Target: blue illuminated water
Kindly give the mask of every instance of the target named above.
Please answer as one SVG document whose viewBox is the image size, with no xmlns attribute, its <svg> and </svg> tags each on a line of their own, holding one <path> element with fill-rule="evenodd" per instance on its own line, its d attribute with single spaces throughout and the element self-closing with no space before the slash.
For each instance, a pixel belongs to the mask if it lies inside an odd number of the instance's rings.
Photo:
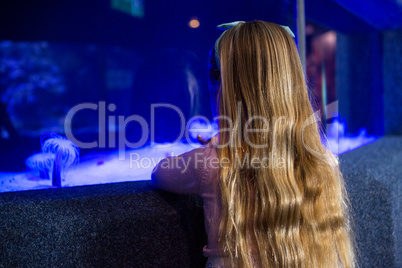
<svg viewBox="0 0 402 268">
<path fill-rule="evenodd" d="M 62 179 L 62 187 L 67 187 L 122 182 L 150 180 L 152 171 L 155 165 L 162 159 L 167 156 L 173 156 L 181 154 L 201 146 L 199 143 L 180 143 L 170 144 L 157 144 L 123 152 L 116 151 L 101 153 L 95 153 L 89 154 L 83 157 L 78 165 L 66 170 L 65 175 Z M 31 171 L 24 172 L 0 172 L 0 192 L 18 191 L 53 188 L 51 179 L 46 179 L 40 178 L 37 172 Z M 339 155 L 375 141 L 378 138 L 367 135 L 363 128 L 358 136 L 351 137 L 345 136 L 346 123 L 337 121 L 328 129 L 328 144 L 331 151 L 335 154 Z"/>
<path fill-rule="evenodd" d="M 88 154 L 82 158 L 79 164 L 67 170 L 62 180 L 62 187 L 66 187 L 98 184 L 122 182 L 150 180 L 152 171 L 154 167 L 159 161 L 167 156 L 173 156 L 181 154 L 201 146 L 200 144 L 196 144 L 177 143 L 175 144 L 157 144 L 153 146 L 148 146 L 133 150 L 129 150 L 124 153 L 116 151 L 112 152 Z M 36 171 L 27 171 L 25 172 L 0 172 L 0 192 L 4 192 L 30 190 L 53 188 L 51 179 L 41 179 Z"/>
</svg>

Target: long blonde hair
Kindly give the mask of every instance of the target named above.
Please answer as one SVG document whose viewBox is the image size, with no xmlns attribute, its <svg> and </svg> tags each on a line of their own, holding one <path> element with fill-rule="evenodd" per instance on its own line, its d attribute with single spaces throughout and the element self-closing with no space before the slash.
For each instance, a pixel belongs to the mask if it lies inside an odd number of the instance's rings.
<svg viewBox="0 0 402 268">
<path fill-rule="evenodd" d="M 295 43 L 289 34 L 279 25 L 262 21 L 245 22 L 225 31 L 218 45 L 221 70 L 221 86 L 219 94 L 219 115 L 227 118 L 219 121 L 219 145 L 218 154 L 220 159 L 227 158 L 226 165 L 221 165 L 220 184 L 222 199 L 222 214 L 219 238 L 221 249 L 230 256 L 230 267 L 341 267 L 352 267 L 356 265 L 349 213 L 349 202 L 336 157 L 322 145 L 318 123 L 306 124 L 314 113 L 310 101 L 301 65 Z M 261 166 L 252 165 L 253 159 L 260 159 Z M 257 131 L 243 131 L 246 126 Z M 258 116 L 252 120 L 248 120 L 253 116 Z"/>
</svg>

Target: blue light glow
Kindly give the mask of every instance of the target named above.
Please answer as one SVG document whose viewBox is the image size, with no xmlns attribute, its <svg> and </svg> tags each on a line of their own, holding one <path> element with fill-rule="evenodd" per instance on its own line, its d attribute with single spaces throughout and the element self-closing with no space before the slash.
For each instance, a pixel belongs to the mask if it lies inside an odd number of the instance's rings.
<svg viewBox="0 0 402 268">
<path fill-rule="evenodd" d="M 147 146 L 133 150 L 127 150 L 123 161 L 118 151 L 99 153 L 92 153 L 85 156 L 77 166 L 66 169 L 65 175 L 61 180 L 63 187 L 67 187 L 121 182 L 150 180 L 152 171 L 154 167 L 159 161 L 168 156 L 176 156 L 201 146 L 199 143 L 166 143 L 158 143 L 151 146 Z M 44 177 L 42 171 L 50 173 L 52 169 L 51 161 L 55 154 L 57 147 L 64 148 L 65 155 L 64 162 L 66 166 L 70 165 L 77 161 L 76 149 L 69 144 L 69 141 L 60 136 L 45 141 L 45 153 L 36 154 L 27 159 L 27 164 L 32 170 L 28 172 L 8 173 L 0 172 L 0 192 L 18 191 L 40 189 L 53 188 L 52 181 Z M 328 126 L 328 146 L 333 153 L 339 155 L 375 141 L 377 137 L 369 136 L 363 128 L 358 136 L 352 137 L 345 136 L 346 126 L 345 122 L 336 121 Z M 207 130 L 205 123 L 196 119 L 190 128 Z M 216 132 L 198 132 L 190 131 L 192 137 L 196 138 L 199 133 L 206 139 Z M 211 127 L 213 131 L 216 131 L 215 127 Z"/>
<path fill-rule="evenodd" d="M 367 135 L 367 132 L 365 128 L 361 129 L 358 135 L 354 136 L 346 136 L 346 122 L 344 121 L 335 120 L 332 124 L 327 125 L 328 130 L 327 131 L 327 146 L 333 154 L 338 155 L 348 152 L 373 142 L 377 140 L 377 137 Z"/>
<path fill-rule="evenodd" d="M 154 167 L 159 161 L 168 156 L 176 156 L 201 146 L 202 145 L 195 143 L 193 144 L 179 143 L 174 144 L 162 143 L 127 151 L 124 159 L 122 161 L 118 151 L 99 153 L 92 153 L 87 155 L 81 159 L 79 164 L 75 166 L 65 170 L 65 174 L 61 180 L 63 187 L 67 187 L 121 182 L 150 180 L 152 171 Z M 43 169 L 49 171 L 51 162 L 43 161 L 51 155 L 37 154 L 29 158 L 31 163 L 37 163 L 30 166 L 37 167 L 26 172 L 0 172 L 0 192 L 22 191 L 27 190 L 53 188 L 52 181 L 47 178 L 40 177 L 39 171 Z M 60 143 L 51 142 L 60 147 Z M 71 163 L 71 158 L 65 159 Z"/>
</svg>

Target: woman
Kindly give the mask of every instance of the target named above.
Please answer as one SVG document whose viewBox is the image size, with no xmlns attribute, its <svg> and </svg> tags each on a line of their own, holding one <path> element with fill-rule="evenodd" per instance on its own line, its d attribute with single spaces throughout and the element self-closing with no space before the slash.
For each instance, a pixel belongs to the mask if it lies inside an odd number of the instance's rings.
<svg viewBox="0 0 402 268">
<path fill-rule="evenodd" d="M 356 266 L 349 219 L 347 194 L 337 160 L 321 143 L 319 128 L 314 120 L 314 114 L 309 98 L 300 61 L 294 41 L 285 28 L 276 24 L 262 21 L 235 22 L 219 38 L 216 45 L 216 69 L 209 72 L 217 79 L 210 84 L 216 85 L 216 93 L 219 110 L 219 134 L 205 146 L 177 157 L 170 157 L 161 161 L 155 169 L 152 177 L 155 187 L 178 193 L 193 193 L 201 195 L 204 201 L 205 224 L 208 236 L 208 245 L 204 249 L 204 255 L 208 258 L 207 267 L 350 267 Z"/>
</svg>

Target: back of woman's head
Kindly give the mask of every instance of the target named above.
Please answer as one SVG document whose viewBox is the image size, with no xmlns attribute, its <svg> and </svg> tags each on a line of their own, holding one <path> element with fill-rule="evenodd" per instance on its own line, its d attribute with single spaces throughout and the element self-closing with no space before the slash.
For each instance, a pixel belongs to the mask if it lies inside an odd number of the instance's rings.
<svg viewBox="0 0 402 268">
<path fill-rule="evenodd" d="M 262 267 L 338 267 L 340 261 L 344 267 L 351 267 L 355 265 L 353 246 L 349 224 L 348 201 L 344 183 L 336 159 L 321 143 L 319 131 L 310 102 L 298 53 L 293 39 L 283 27 L 276 24 L 260 21 L 254 21 L 240 24 L 225 31 L 217 45 L 221 84 L 219 92 L 219 157 L 229 159 L 226 165 L 221 165 L 221 187 L 223 211 L 220 228 L 220 240 L 222 249 L 230 256 L 231 266 L 252 267 L 253 258 L 256 265 Z"/>
</svg>

